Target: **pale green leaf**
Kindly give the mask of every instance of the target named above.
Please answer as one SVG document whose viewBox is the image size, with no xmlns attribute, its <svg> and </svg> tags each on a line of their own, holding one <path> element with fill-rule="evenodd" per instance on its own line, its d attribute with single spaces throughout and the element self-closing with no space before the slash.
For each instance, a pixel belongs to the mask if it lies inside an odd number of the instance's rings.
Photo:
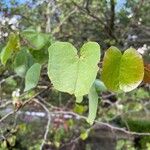
<svg viewBox="0 0 150 150">
<path fill-rule="evenodd" d="M 126 92 L 130 91 L 134 89 L 142 82 L 144 73 L 144 69 L 142 56 L 134 49 L 132 48 L 127 49 L 122 56 L 122 53 L 115 47 L 110 47 L 105 54 L 103 63 L 102 74 L 102 80 L 108 89 L 115 92 L 121 90 L 125 92 Z"/>
<path fill-rule="evenodd" d="M 24 91 L 27 91 L 37 86 L 38 82 L 40 77 L 41 65 L 37 63 L 36 63 L 30 67 L 26 74 L 25 79 L 25 87 Z"/>
<path fill-rule="evenodd" d="M 77 98 L 76 96 L 76 101 L 77 103 L 81 103 L 83 99 L 83 96 L 78 96 Z"/>
<path fill-rule="evenodd" d="M 98 95 L 95 88 L 95 87 L 94 83 L 90 90 L 88 95 L 89 101 L 89 114 L 87 120 L 87 122 L 91 124 L 92 125 L 93 124 L 96 117 L 97 110 L 98 104 Z"/>
<path fill-rule="evenodd" d="M 80 51 L 80 53 L 78 56 L 76 48 L 71 44 L 66 42 L 56 42 L 50 46 L 49 51 L 48 73 L 48 75 L 54 86 L 54 88 L 58 90 L 63 92 L 67 92 L 71 94 L 75 94 L 78 100 L 78 102 L 81 102 L 81 97 L 89 92 L 89 90 L 96 77 L 98 69 L 97 65 L 99 61 L 100 57 L 100 47 L 97 43 L 93 42 L 89 42 L 83 45 Z"/>
<path fill-rule="evenodd" d="M 20 45 L 19 36 L 17 34 L 13 33 L 12 32 L 9 36 L 9 39 L 7 44 L 3 49 L 0 56 L 1 56 L 1 61 L 3 65 L 5 65 L 7 61 L 11 56 L 13 53 L 14 52 L 18 51 L 20 47 Z"/>
</svg>

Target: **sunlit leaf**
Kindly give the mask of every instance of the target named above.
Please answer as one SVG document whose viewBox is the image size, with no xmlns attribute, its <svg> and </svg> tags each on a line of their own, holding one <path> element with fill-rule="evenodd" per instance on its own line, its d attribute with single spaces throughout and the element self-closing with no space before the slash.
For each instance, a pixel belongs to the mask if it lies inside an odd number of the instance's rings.
<svg viewBox="0 0 150 150">
<path fill-rule="evenodd" d="M 8 59 L 12 56 L 13 52 L 15 52 L 19 50 L 20 48 L 20 43 L 18 34 L 12 33 L 9 35 L 9 39 L 7 44 L 3 49 L 0 56 L 1 56 L 1 61 L 3 65 L 5 65 Z"/>
<path fill-rule="evenodd" d="M 102 74 L 102 80 L 108 89 L 115 92 L 121 90 L 125 92 L 126 92 L 130 91 L 134 89 L 142 82 L 144 73 L 144 69 L 142 56 L 134 49 L 132 48 L 127 49 L 122 56 L 122 53 L 115 47 L 110 47 L 105 54 L 103 63 Z"/>
<path fill-rule="evenodd" d="M 48 75 L 54 86 L 54 88 L 58 90 L 63 92 L 67 92 L 71 94 L 75 94 L 77 98 L 78 102 L 81 102 L 81 97 L 84 95 L 89 93 L 90 88 L 92 85 L 95 79 L 97 74 L 98 68 L 97 64 L 98 64 L 100 57 L 100 47 L 97 43 L 93 42 L 89 42 L 83 45 L 80 51 L 80 53 L 78 56 L 76 48 L 71 44 L 66 42 L 56 42 L 50 46 L 49 51 L 48 73 Z"/>
<path fill-rule="evenodd" d="M 84 132 L 80 134 L 80 137 L 82 140 L 86 140 L 88 137 L 88 132 Z"/>
</svg>

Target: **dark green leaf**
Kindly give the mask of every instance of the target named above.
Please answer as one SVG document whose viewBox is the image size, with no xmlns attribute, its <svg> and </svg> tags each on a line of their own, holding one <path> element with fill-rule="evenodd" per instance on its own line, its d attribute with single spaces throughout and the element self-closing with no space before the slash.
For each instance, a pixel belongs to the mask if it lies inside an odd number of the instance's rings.
<svg viewBox="0 0 150 150">
<path fill-rule="evenodd" d="M 33 57 L 37 63 L 43 64 L 48 61 L 48 53 L 47 49 L 42 49 L 37 51 L 33 50 L 30 50 L 30 52 Z"/>
</svg>

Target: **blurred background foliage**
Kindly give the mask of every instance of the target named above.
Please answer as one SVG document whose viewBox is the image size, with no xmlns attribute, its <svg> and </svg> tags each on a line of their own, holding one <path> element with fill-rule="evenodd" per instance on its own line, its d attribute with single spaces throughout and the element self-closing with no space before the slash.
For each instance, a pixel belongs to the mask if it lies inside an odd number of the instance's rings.
<svg viewBox="0 0 150 150">
<path fill-rule="evenodd" d="M 145 63 L 150 63 L 150 0 L 64 0 L 0 0 L 0 52 L 6 44 L 10 32 L 23 32 L 23 35 L 27 35 L 29 28 L 33 35 L 37 34 L 41 40 L 42 33 L 46 33 L 44 40 L 47 45 L 45 46 L 38 45 L 39 50 L 35 52 L 34 41 L 30 44 L 26 41 L 20 41 L 24 47 L 20 50 L 24 53 L 18 53 L 7 62 L 6 66 L 0 65 L 0 119 L 14 108 L 11 103 L 4 108 L 3 105 L 17 99 L 18 103 L 30 98 L 40 90 L 46 89 L 35 98 L 49 105 L 53 105 L 51 122 L 48 136 L 43 149 L 51 150 L 55 149 L 68 150 L 127 150 L 150 150 L 150 136 L 134 136 L 116 132 L 114 133 L 109 129 L 96 125 L 92 127 L 84 121 L 75 116 L 64 114 L 52 114 L 56 111 L 72 111 L 81 115 L 88 115 L 88 100 L 86 95 L 82 104 L 75 104 L 75 98 L 65 93 L 61 93 L 53 89 L 47 76 L 46 63 L 48 59 L 47 49 L 50 44 L 57 40 L 64 41 L 68 41 L 72 43 L 78 48 L 87 41 L 96 41 L 101 45 L 102 57 L 106 49 L 112 45 L 115 45 L 123 51 L 131 46 L 136 48 L 138 52 L 142 54 Z M 134 132 L 150 133 L 150 88 L 149 84 L 142 83 L 138 88 L 128 93 L 112 93 L 107 91 L 102 84 L 98 85 L 102 92 L 98 91 L 99 95 L 99 106 L 96 119 Z M 30 103 L 19 112 L 9 117 L 4 121 L 0 123 L 0 150 L 35 150 L 39 149 L 43 138 L 47 120 L 46 114 L 41 106 L 35 103 Z M 34 62 L 39 62 L 43 65 L 40 79 L 37 88 L 23 94 L 24 84 L 24 76 L 26 72 Z M 101 61 L 100 66 L 101 69 Z"/>
</svg>

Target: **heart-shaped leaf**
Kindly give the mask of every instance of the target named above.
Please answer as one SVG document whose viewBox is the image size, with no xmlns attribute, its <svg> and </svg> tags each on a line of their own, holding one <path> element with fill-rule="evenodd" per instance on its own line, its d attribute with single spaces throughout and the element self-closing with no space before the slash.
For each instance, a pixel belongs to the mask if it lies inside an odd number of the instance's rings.
<svg viewBox="0 0 150 150">
<path fill-rule="evenodd" d="M 134 49 L 132 48 L 127 49 L 124 53 L 122 56 L 122 54 L 120 50 L 119 50 L 115 47 L 110 47 L 105 54 L 103 63 L 102 74 L 102 79 L 104 83 L 108 89 L 115 92 L 116 91 L 121 90 L 125 92 L 126 92 L 130 91 L 134 89 L 142 82 L 144 73 L 144 69 L 142 56 Z"/>
<path fill-rule="evenodd" d="M 78 56 L 76 48 L 71 44 L 66 42 L 56 42 L 49 47 L 49 54 L 48 71 L 48 75 L 54 86 L 54 88 L 58 90 L 63 92 L 67 92 L 71 94 L 75 94 L 75 95 L 78 99 L 78 101 L 81 101 L 83 95 L 88 94 L 89 90 L 93 83 L 95 79 L 97 74 L 98 68 L 97 64 L 98 64 L 100 57 L 100 46 L 95 42 L 89 42 L 83 45 L 80 51 L 80 53 Z"/>
</svg>

